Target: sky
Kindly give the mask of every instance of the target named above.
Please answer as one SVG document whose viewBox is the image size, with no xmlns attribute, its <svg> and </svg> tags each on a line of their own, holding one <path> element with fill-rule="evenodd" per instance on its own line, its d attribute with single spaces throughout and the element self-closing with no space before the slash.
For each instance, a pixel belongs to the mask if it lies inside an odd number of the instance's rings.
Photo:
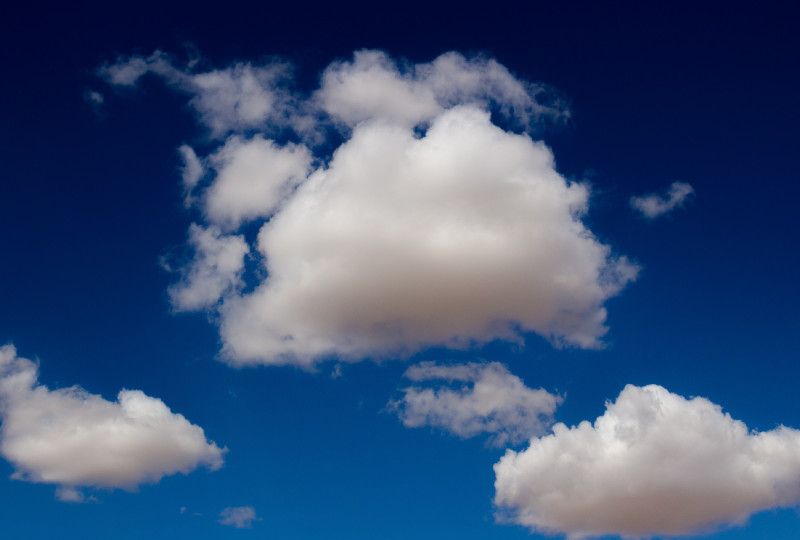
<svg viewBox="0 0 800 540">
<path fill-rule="evenodd" d="M 800 533 L 800 408 L 797 403 L 798 268 L 796 130 L 800 112 L 793 12 L 777 7 L 555 3 L 430 5 L 411 3 L 376 6 L 237 4 L 204 9 L 196 4 L 58 7 L 8 6 L 0 18 L 0 55 L 5 75 L 0 94 L 0 532 L 9 538 L 154 538 L 407 539 L 644 538 L 795 539 Z"/>
</svg>

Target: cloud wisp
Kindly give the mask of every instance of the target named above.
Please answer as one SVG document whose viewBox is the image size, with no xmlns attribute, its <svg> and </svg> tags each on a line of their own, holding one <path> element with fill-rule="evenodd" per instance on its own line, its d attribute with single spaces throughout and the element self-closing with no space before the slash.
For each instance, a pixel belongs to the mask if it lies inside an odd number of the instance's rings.
<svg viewBox="0 0 800 540">
<path fill-rule="evenodd" d="M 767 509 L 793 506 L 800 502 L 800 431 L 782 426 L 766 432 L 753 432 L 705 398 L 686 399 L 654 384 L 646 387 L 627 386 L 594 423 L 584 422 L 574 427 L 556 424 L 551 435 L 532 440 L 529 448 L 518 452 L 510 449 L 495 466 L 496 505 L 510 520 L 537 531 L 565 534 L 572 538 L 616 535 L 632 538 L 685 535 L 712 531 L 721 526 L 742 525 L 753 513 Z"/>
<path fill-rule="evenodd" d="M 474 363 L 447 365 L 426 362 L 410 367 L 404 376 L 416 385 L 402 389 L 403 397 L 390 403 L 390 409 L 396 412 L 405 426 L 411 428 L 428 426 L 444 430 L 462 438 L 468 438 L 483 434 L 489 435 L 491 443 L 496 446 L 521 443 L 533 436 L 542 434 L 552 422 L 553 413 L 562 400 L 559 396 L 550 393 L 543 389 L 531 389 L 518 377 L 509 372 L 505 366 L 496 362 L 484 364 Z"/>
<path fill-rule="evenodd" d="M 684 205 L 694 194 L 694 189 L 689 183 L 681 182 L 673 182 L 665 194 L 650 194 L 642 196 L 633 196 L 630 200 L 631 207 L 639 213 L 645 218 L 651 220 L 664 215 Z"/>
<path fill-rule="evenodd" d="M 219 523 L 226 526 L 240 529 L 251 528 L 255 522 L 261 520 L 258 517 L 254 507 L 250 506 L 240 506 L 238 507 L 228 507 L 222 510 L 219 515 Z"/>
<path fill-rule="evenodd" d="M 568 115 L 558 100 L 548 99 L 547 88 L 518 78 L 494 59 L 447 53 L 428 63 L 397 62 L 381 51 L 359 51 L 350 60 L 334 62 L 323 71 L 319 88 L 306 94 L 290 91 L 287 63 L 257 66 L 245 63 L 203 73 L 178 66 L 163 53 L 124 59 L 101 70 L 110 83 L 128 87 L 150 72 L 187 94 L 201 121 L 215 135 L 227 138 L 203 157 L 182 145 L 184 191 L 190 204 L 196 203 L 202 223 L 191 227 L 190 242 L 197 253 L 170 292 L 176 310 L 211 310 L 218 316 L 223 358 L 234 365 L 289 364 L 310 367 L 328 358 L 354 362 L 367 358 L 405 357 L 429 346 L 465 348 L 499 339 L 518 341 L 527 333 L 536 333 L 559 345 L 598 348 L 607 329 L 605 303 L 636 277 L 637 267 L 598 240 L 583 223 L 591 199 L 588 185 L 567 180 L 557 171 L 551 149 L 525 132 L 543 121 Z M 259 230 L 255 242 L 247 245 L 241 232 Z M 241 275 L 257 276 L 245 293 Z M 264 112 L 241 119 L 251 109 Z"/>
<path fill-rule="evenodd" d="M 34 362 L 18 356 L 13 345 L 0 346 L 0 454 L 16 467 L 14 479 L 58 485 L 57 495 L 60 500 L 68 502 L 83 502 L 82 487 L 134 489 L 141 484 L 158 482 L 163 476 L 181 473 L 186 474 L 200 466 L 215 470 L 222 466 L 224 450 L 207 440 L 202 429 L 171 410 L 160 400 L 146 395 L 138 390 L 122 390 L 114 402 L 76 387 L 52 390 L 38 383 L 38 367 Z"/>
</svg>

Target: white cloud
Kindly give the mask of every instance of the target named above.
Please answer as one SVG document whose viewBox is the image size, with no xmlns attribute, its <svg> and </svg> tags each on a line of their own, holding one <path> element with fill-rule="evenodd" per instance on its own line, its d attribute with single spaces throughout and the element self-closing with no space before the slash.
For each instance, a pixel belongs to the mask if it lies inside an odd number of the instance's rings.
<svg viewBox="0 0 800 540">
<path fill-rule="evenodd" d="M 187 207 L 193 205 L 193 192 L 205 172 L 205 168 L 202 162 L 198 157 L 193 148 L 184 144 L 179 147 L 178 151 L 182 159 L 181 176 L 184 193 L 184 202 Z"/>
<path fill-rule="evenodd" d="M 513 521 L 539 531 L 564 533 L 574 538 L 615 534 L 626 537 L 671 536 L 711 531 L 717 526 L 742 524 L 755 512 L 772 508 L 793 506 L 800 502 L 800 431 L 783 427 L 760 433 L 749 431 L 746 425 L 722 412 L 719 406 L 703 398 L 686 399 L 659 386 L 652 385 L 644 387 L 627 386 L 614 403 L 607 404 L 605 413 L 592 424 L 586 421 L 571 429 L 561 423 L 554 426 L 553 434 L 532 440 L 529 448 L 519 452 L 509 450 L 495 466 L 496 505 L 511 514 Z"/>
<path fill-rule="evenodd" d="M 75 387 L 52 390 L 38 383 L 38 370 L 36 364 L 18 356 L 13 345 L 0 346 L 0 416 L 2 423 L 0 434 L 0 453 L 16 467 L 15 479 L 59 485 L 57 496 L 63 500 L 78 502 L 84 497 L 76 488 L 80 486 L 132 489 L 143 483 L 156 482 L 164 476 L 179 473 L 186 474 L 202 465 L 214 470 L 222 466 L 224 450 L 206 440 L 203 430 L 169 409 L 161 400 L 146 395 L 138 390 L 122 390 L 114 402 Z"/>
<path fill-rule="evenodd" d="M 217 227 L 212 226 L 205 228 L 192 223 L 189 230 L 189 242 L 194 252 L 194 258 L 186 269 L 182 280 L 169 288 L 169 295 L 173 306 L 180 311 L 192 311 L 210 307 L 217 303 L 225 294 L 232 292 L 242 285 L 241 274 L 244 268 L 244 259 L 250 249 L 242 236 L 223 235 Z"/>
<path fill-rule="evenodd" d="M 191 96 L 190 103 L 213 136 L 218 137 L 232 131 L 240 131 L 252 129 L 267 129 L 269 121 L 284 122 L 287 105 L 287 96 L 283 86 L 289 75 L 287 64 L 275 62 L 262 65 L 255 65 L 248 63 L 236 63 L 227 68 L 197 73 L 193 73 L 194 62 L 185 67 L 177 67 L 170 57 L 158 50 L 149 57 L 135 56 L 119 59 L 113 63 L 102 67 L 100 73 L 110 84 L 118 86 L 135 86 L 142 77 L 149 73 L 159 76 L 170 86 Z"/>
<path fill-rule="evenodd" d="M 671 211 L 672 210 L 681 206 L 694 194 L 694 189 L 690 184 L 683 182 L 673 182 L 665 195 L 652 194 L 631 197 L 630 202 L 631 206 L 643 216 L 648 219 L 654 219 Z"/>
<path fill-rule="evenodd" d="M 636 277 L 637 268 L 597 239 L 581 222 L 590 202 L 588 185 L 568 181 L 557 172 L 551 150 L 523 133 L 541 120 L 569 114 L 543 87 L 517 78 L 494 59 L 446 53 L 428 63 L 397 62 L 381 51 L 359 51 L 351 61 L 332 63 L 323 73 L 319 89 L 308 97 L 288 91 L 288 66 L 277 63 L 260 68 L 245 63 L 197 74 L 194 65 L 179 69 L 164 53 L 122 60 L 101 70 L 111 84 L 131 85 L 148 72 L 192 96 L 190 101 L 217 136 L 246 126 L 262 133 L 235 134 L 202 159 L 184 147 L 184 187 L 190 197 L 201 175 L 209 180 L 202 197 L 203 218 L 210 228 L 194 225 L 189 238 L 198 254 L 186 270 L 186 278 L 169 290 L 176 309 L 218 309 L 224 357 L 234 364 L 295 364 L 309 366 L 332 356 L 351 362 L 370 357 L 405 356 L 428 346 L 467 347 L 497 339 L 520 340 L 525 333 L 537 333 L 560 345 L 598 347 L 607 330 L 605 302 Z M 255 260 L 264 266 L 248 274 L 261 281 L 242 294 L 244 236 L 222 236 L 252 222 L 260 226 Z M 506 131 L 491 121 L 503 117 L 523 134 Z M 330 131 L 331 122 L 349 127 L 339 132 Z M 197 239 L 204 230 L 208 242 Z"/>
<path fill-rule="evenodd" d="M 251 506 L 241 506 L 239 507 L 230 507 L 223 509 L 220 513 L 219 523 L 223 525 L 230 526 L 236 528 L 251 528 L 255 521 L 259 521 L 255 509 Z"/>
<path fill-rule="evenodd" d="M 491 124 L 488 113 L 472 107 L 456 107 L 440 115 L 421 139 L 410 128 L 376 120 L 358 126 L 350 139 L 337 149 L 328 167 L 317 170 L 260 231 L 257 248 L 265 258 L 268 277 L 252 294 L 228 298 L 222 306 L 221 332 L 226 356 L 234 363 L 310 364 L 331 354 L 353 361 L 368 356 L 404 355 L 430 345 L 463 347 L 496 339 L 517 339 L 520 332 L 536 332 L 560 343 L 594 348 L 606 330 L 604 302 L 635 276 L 636 268 L 624 259 L 612 259 L 609 248 L 597 241 L 581 222 L 589 197 L 587 186 L 568 182 L 556 172 L 550 149 L 524 135 L 511 134 Z"/>
<path fill-rule="evenodd" d="M 294 187 L 304 180 L 310 169 L 311 155 L 306 146 L 291 144 L 280 147 L 258 135 L 247 141 L 233 135 L 223 146 L 210 156 L 210 161 L 217 174 L 214 182 L 208 189 L 205 195 L 206 213 L 210 221 L 227 229 L 236 229 L 243 223 L 259 217 L 267 217 L 273 214 L 280 203 L 290 195 Z"/>
<path fill-rule="evenodd" d="M 557 99 L 552 106 L 543 105 L 538 98 L 547 92 L 543 86 L 524 82 L 516 78 L 503 66 L 494 60 L 480 57 L 468 58 L 454 52 L 443 54 L 430 63 L 400 66 L 385 53 L 373 50 L 363 50 L 355 53 L 352 61 L 332 63 L 324 72 L 321 87 L 315 96 L 321 108 L 337 120 L 351 127 L 369 119 L 382 119 L 410 127 L 431 121 L 447 108 L 461 104 L 474 104 L 485 107 L 496 106 L 501 113 L 517 120 L 525 127 L 543 117 L 565 117 L 569 114 Z"/>
<path fill-rule="evenodd" d="M 492 443 L 498 446 L 519 443 L 543 432 L 551 422 L 553 413 L 562 399 L 542 389 L 530 389 L 520 378 L 510 373 L 505 366 L 496 362 L 485 364 L 472 363 L 455 365 L 440 365 L 427 362 L 410 367 L 405 374 L 406 378 L 416 383 L 435 381 L 444 381 L 452 385 L 435 388 L 420 386 L 413 386 L 403 389 L 403 397 L 397 401 L 390 403 L 390 408 L 396 411 L 405 426 L 413 428 L 427 426 L 440 428 L 466 439 L 481 434 L 490 434 Z M 455 389 L 451 383 L 460 383 Z"/>
</svg>

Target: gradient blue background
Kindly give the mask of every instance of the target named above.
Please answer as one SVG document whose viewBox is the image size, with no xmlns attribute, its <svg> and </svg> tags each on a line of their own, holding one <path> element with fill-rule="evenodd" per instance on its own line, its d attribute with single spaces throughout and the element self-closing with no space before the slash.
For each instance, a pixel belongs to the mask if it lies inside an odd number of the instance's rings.
<svg viewBox="0 0 800 540">
<path fill-rule="evenodd" d="M 97 504 L 71 505 L 55 501 L 52 487 L 11 480 L 12 466 L 0 461 L 0 537 L 18 539 L 60 538 L 173 539 L 230 538 L 329 539 L 524 539 L 532 536 L 522 528 L 493 522 L 493 464 L 502 452 L 477 439 L 464 441 L 425 429 L 409 430 L 383 408 L 401 384 L 405 363 L 344 365 L 342 378 L 332 379 L 330 364 L 314 375 L 287 368 L 234 370 L 216 361 L 217 332 L 203 315 L 171 315 L 165 290 L 173 278 L 159 267 L 159 257 L 180 250 L 191 217 L 181 206 L 176 146 L 203 140 L 184 100 L 150 80 L 136 93 L 108 93 L 93 73 L 97 66 L 121 54 L 179 51 L 190 41 L 215 65 L 279 54 L 297 63 L 301 86 L 312 88 L 322 67 L 363 47 L 379 48 L 414 61 L 427 61 L 447 50 L 489 53 L 522 77 L 551 84 L 570 100 L 573 121 L 543 133 L 565 175 L 590 181 L 595 189 L 588 224 L 603 239 L 644 266 L 639 280 L 610 302 L 609 347 L 600 351 L 557 350 L 533 335 L 524 348 L 497 344 L 472 352 L 425 351 L 419 359 L 501 360 L 530 385 L 562 393 L 567 397 L 556 418 L 569 424 L 596 417 L 625 384 L 658 383 L 679 394 L 706 396 L 755 429 L 766 430 L 781 424 L 800 427 L 798 396 L 798 199 L 798 38 L 796 13 L 773 7 L 603 4 L 434 5 L 392 2 L 358 7 L 224 3 L 212 6 L 127 4 L 5 6 L 0 16 L 0 341 L 15 343 L 23 356 L 41 358 L 41 382 L 52 387 L 76 384 L 112 399 L 121 387 L 143 389 L 204 428 L 209 438 L 230 449 L 223 470 L 167 478 L 136 493 L 100 492 Z M 649 224 L 628 209 L 629 196 L 662 189 L 675 180 L 691 182 L 698 196 L 683 209 Z M 799 539 L 800 517 L 793 509 L 758 514 L 747 527 L 718 533 L 717 538 Z M 252 530 L 234 530 L 215 523 L 220 508 L 253 504 L 262 519 Z M 89 88 L 108 94 L 98 114 L 83 99 Z"/>
</svg>

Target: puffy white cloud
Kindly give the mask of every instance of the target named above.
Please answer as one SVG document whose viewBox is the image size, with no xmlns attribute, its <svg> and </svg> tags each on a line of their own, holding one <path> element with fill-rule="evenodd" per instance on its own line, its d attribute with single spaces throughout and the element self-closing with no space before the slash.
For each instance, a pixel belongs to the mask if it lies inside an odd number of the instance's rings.
<svg viewBox="0 0 800 540">
<path fill-rule="evenodd" d="M 420 386 L 412 386 L 404 389 L 402 398 L 390 404 L 390 408 L 396 411 L 405 426 L 413 428 L 427 426 L 441 428 L 463 438 L 469 438 L 483 433 L 491 435 L 491 442 L 497 446 L 519 443 L 543 432 L 552 420 L 552 416 L 561 398 L 542 389 L 530 389 L 520 378 L 510 373 L 504 365 L 496 362 L 485 364 L 471 363 L 455 365 L 441 365 L 427 362 L 410 367 L 405 374 L 406 378 L 416 383 L 444 381 L 452 385 L 435 388 Z M 455 389 L 451 383 L 459 383 Z"/>
<path fill-rule="evenodd" d="M 486 107 L 494 106 L 502 113 L 521 122 L 524 127 L 543 116 L 552 117 L 569 116 L 566 108 L 556 99 L 552 105 L 544 105 L 538 98 L 547 92 L 543 86 L 524 82 L 516 78 L 503 66 L 492 59 L 477 57 L 468 59 L 454 52 L 443 54 L 430 63 L 400 66 L 385 53 L 373 50 L 364 50 L 355 53 L 352 61 L 332 63 L 324 72 L 321 87 L 315 96 L 321 108 L 337 120 L 351 127 L 365 120 L 380 118 L 411 127 L 431 121 L 447 108 L 462 104 L 474 104 Z"/>
<path fill-rule="evenodd" d="M 404 77 L 390 58 L 383 53 L 376 51 L 362 51 L 356 53 L 352 62 L 335 63 L 328 67 L 323 75 L 321 87 L 317 94 L 322 109 L 338 120 L 350 126 L 371 118 L 383 118 L 411 126 L 432 118 L 442 110 L 431 89 L 410 77 Z"/>
<path fill-rule="evenodd" d="M 672 210 L 681 206 L 694 194 L 694 189 L 690 184 L 683 182 L 673 182 L 665 195 L 652 194 L 631 197 L 630 202 L 631 206 L 643 216 L 648 219 L 654 219 L 671 211 Z"/>
<path fill-rule="evenodd" d="M 582 224 L 589 200 L 589 187 L 560 176 L 549 148 L 524 133 L 540 120 L 569 114 L 543 87 L 517 78 L 494 59 L 446 53 L 428 63 L 397 62 L 380 51 L 359 51 L 348 61 L 332 63 L 323 73 L 319 89 L 307 96 L 288 90 L 288 67 L 278 63 L 259 68 L 247 63 L 197 74 L 194 66 L 179 68 L 163 53 L 130 58 L 105 67 L 101 72 L 111 84 L 132 85 L 147 72 L 192 95 L 191 102 L 216 134 L 249 127 L 262 133 L 236 134 L 201 159 L 184 147 L 184 186 L 190 199 L 201 175 L 208 183 L 201 195 L 203 219 L 210 227 L 192 229 L 190 239 L 198 254 L 186 270 L 186 278 L 169 290 L 177 309 L 218 309 L 224 357 L 234 364 L 295 364 L 310 366 L 331 356 L 354 362 L 368 357 L 405 356 L 428 346 L 467 347 L 497 339 L 520 340 L 525 333 L 537 333 L 560 345 L 598 347 L 607 329 L 605 302 L 635 277 L 638 267 L 615 255 Z M 244 237 L 224 236 L 253 221 L 261 227 L 256 247 L 264 266 L 246 274 L 260 280 L 245 294 L 239 286 L 243 273 Z M 499 117 L 522 133 L 507 131 L 491 122 Z M 331 132 L 331 121 L 349 129 Z"/>
<path fill-rule="evenodd" d="M 268 278 L 250 295 L 228 298 L 222 306 L 221 332 L 226 356 L 234 363 L 311 363 L 332 354 L 352 361 L 369 356 L 403 355 L 430 345 L 463 347 L 496 339 L 518 339 L 520 332 L 536 332 L 560 343 L 594 348 L 606 330 L 604 301 L 618 292 L 636 273 L 636 268 L 624 259 L 612 259 L 609 248 L 596 240 L 581 222 L 589 197 L 587 186 L 567 181 L 556 172 L 549 148 L 523 135 L 508 133 L 492 124 L 487 112 L 467 106 L 449 109 L 435 120 L 424 137 L 416 137 L 411 128 L 377 120 L 358 125 L 350 139 L 338 148 L 328 166 L 315 172 L 260 231 L 257 248 L 265 257 Z"/>
<path fill-rule="evenodd" d="M 36 364 L 18 356 L 13 345 L 0 346 L 0 453 L 16 467 L 15 478 L 35 482 L 58 484 L 60 488 L 57 494 L 62 500 L 78 502 L 84 497 L 75 487 L 84 486 L 131 489 L 143 483 L 156 482 L 165 475 L 189 472 L 202 465 L 214 470 L 222 465 L 224 451 L 215 444 L 206 440 L 203 430 L 169 409 L 161 400 L 148 396 L 137 390 L 122 390 L 114 402 L 75 387 L 52 390 L 38 383 L 38 370 Z"/>
<path fill-rule="evenodd" d="M 583 422 L 572 428 L 557 423 L 551 435 L 532 440 L 529 448 L 519 452 L 509 450 L 495 466 L 496 505 L 510 512 L 513 521 L 539 531 L 564 533 L 574 538 L 615 534 L 627 537 L 669 536 L 705 532 L 722 525 L 743 524 L 753 512 L 772 508 L 792 506 L 800 502 L 800 431 L 783 427 L 760 433 L 750 431 L 745 424 L 732 418 L 717 405 L 703 398 L 686 399 L 659 386 L 651 385 L 644 387 L 627 386 L 614 403 L 607 404 L 605 413 L 593 423 Z"/>
<path fill-rule="evenodd" d="M 135 86 L 142 77 L 149 73 L 159 76 L 170 86 L 191 96 L 190 103 L 213 136 L 221 136 L 228 132 L 259 128 L 266 129 L 268 121 L 285 122 L 288 96 L 283 87 L 289 75 L 287 64 L 275 62 L 262 65 L 255 65 L 248 63 L 236 63 L 227 68 L 197 73 L 192 72 L 193 63 L 185 67 L 177 67 L 170 57 L 157 50 L 149 57 L 135 56 L 119 59 L 113 63 L 102 67 L 100 73 L 110 84 L 120 86 Z"/>
<path fill-rule="evenodd" d="M 205 194 L 205 210 L 210 221 L 228 229 L 235 229 L 244 222 L 261 217 L 267 217 L 273 214 L 278 206 L 307 175 L 310 169 L 311 155 L 306 146 L 290 144 L 280 147 L 258 135 L 247 141 L 234 135 L 209 158 L 216 171 L 216 178 Z"/>
<path fill-rule="evenodd" d="M 173 306 L 180 311 L 189 311 L 207 308 L 214 305 L 227 293 L 234 291 L 242 285 L 241 274 L 244 268 L 244 258 L 249 252 L 249 247 L 242 236 L 223 235 L 217 227 L 212 226 L 205 228 L 193 223 L 189 230 L 189 242 L 194 252 L 194 258 L 185 270 L 185 274 L 181 281 L 171 286 L 168 292 Z"/>
<path fill-rule="evenodd" d="M 261 520 L 257 516 L 255 509 L 251 506 L 241 506 L 239 507 L 229 507 L 224 509 L 220 512 L 219 519 L 220 524 L 237 528 L 251 528 L 255 521 Z"/>
</svg>

